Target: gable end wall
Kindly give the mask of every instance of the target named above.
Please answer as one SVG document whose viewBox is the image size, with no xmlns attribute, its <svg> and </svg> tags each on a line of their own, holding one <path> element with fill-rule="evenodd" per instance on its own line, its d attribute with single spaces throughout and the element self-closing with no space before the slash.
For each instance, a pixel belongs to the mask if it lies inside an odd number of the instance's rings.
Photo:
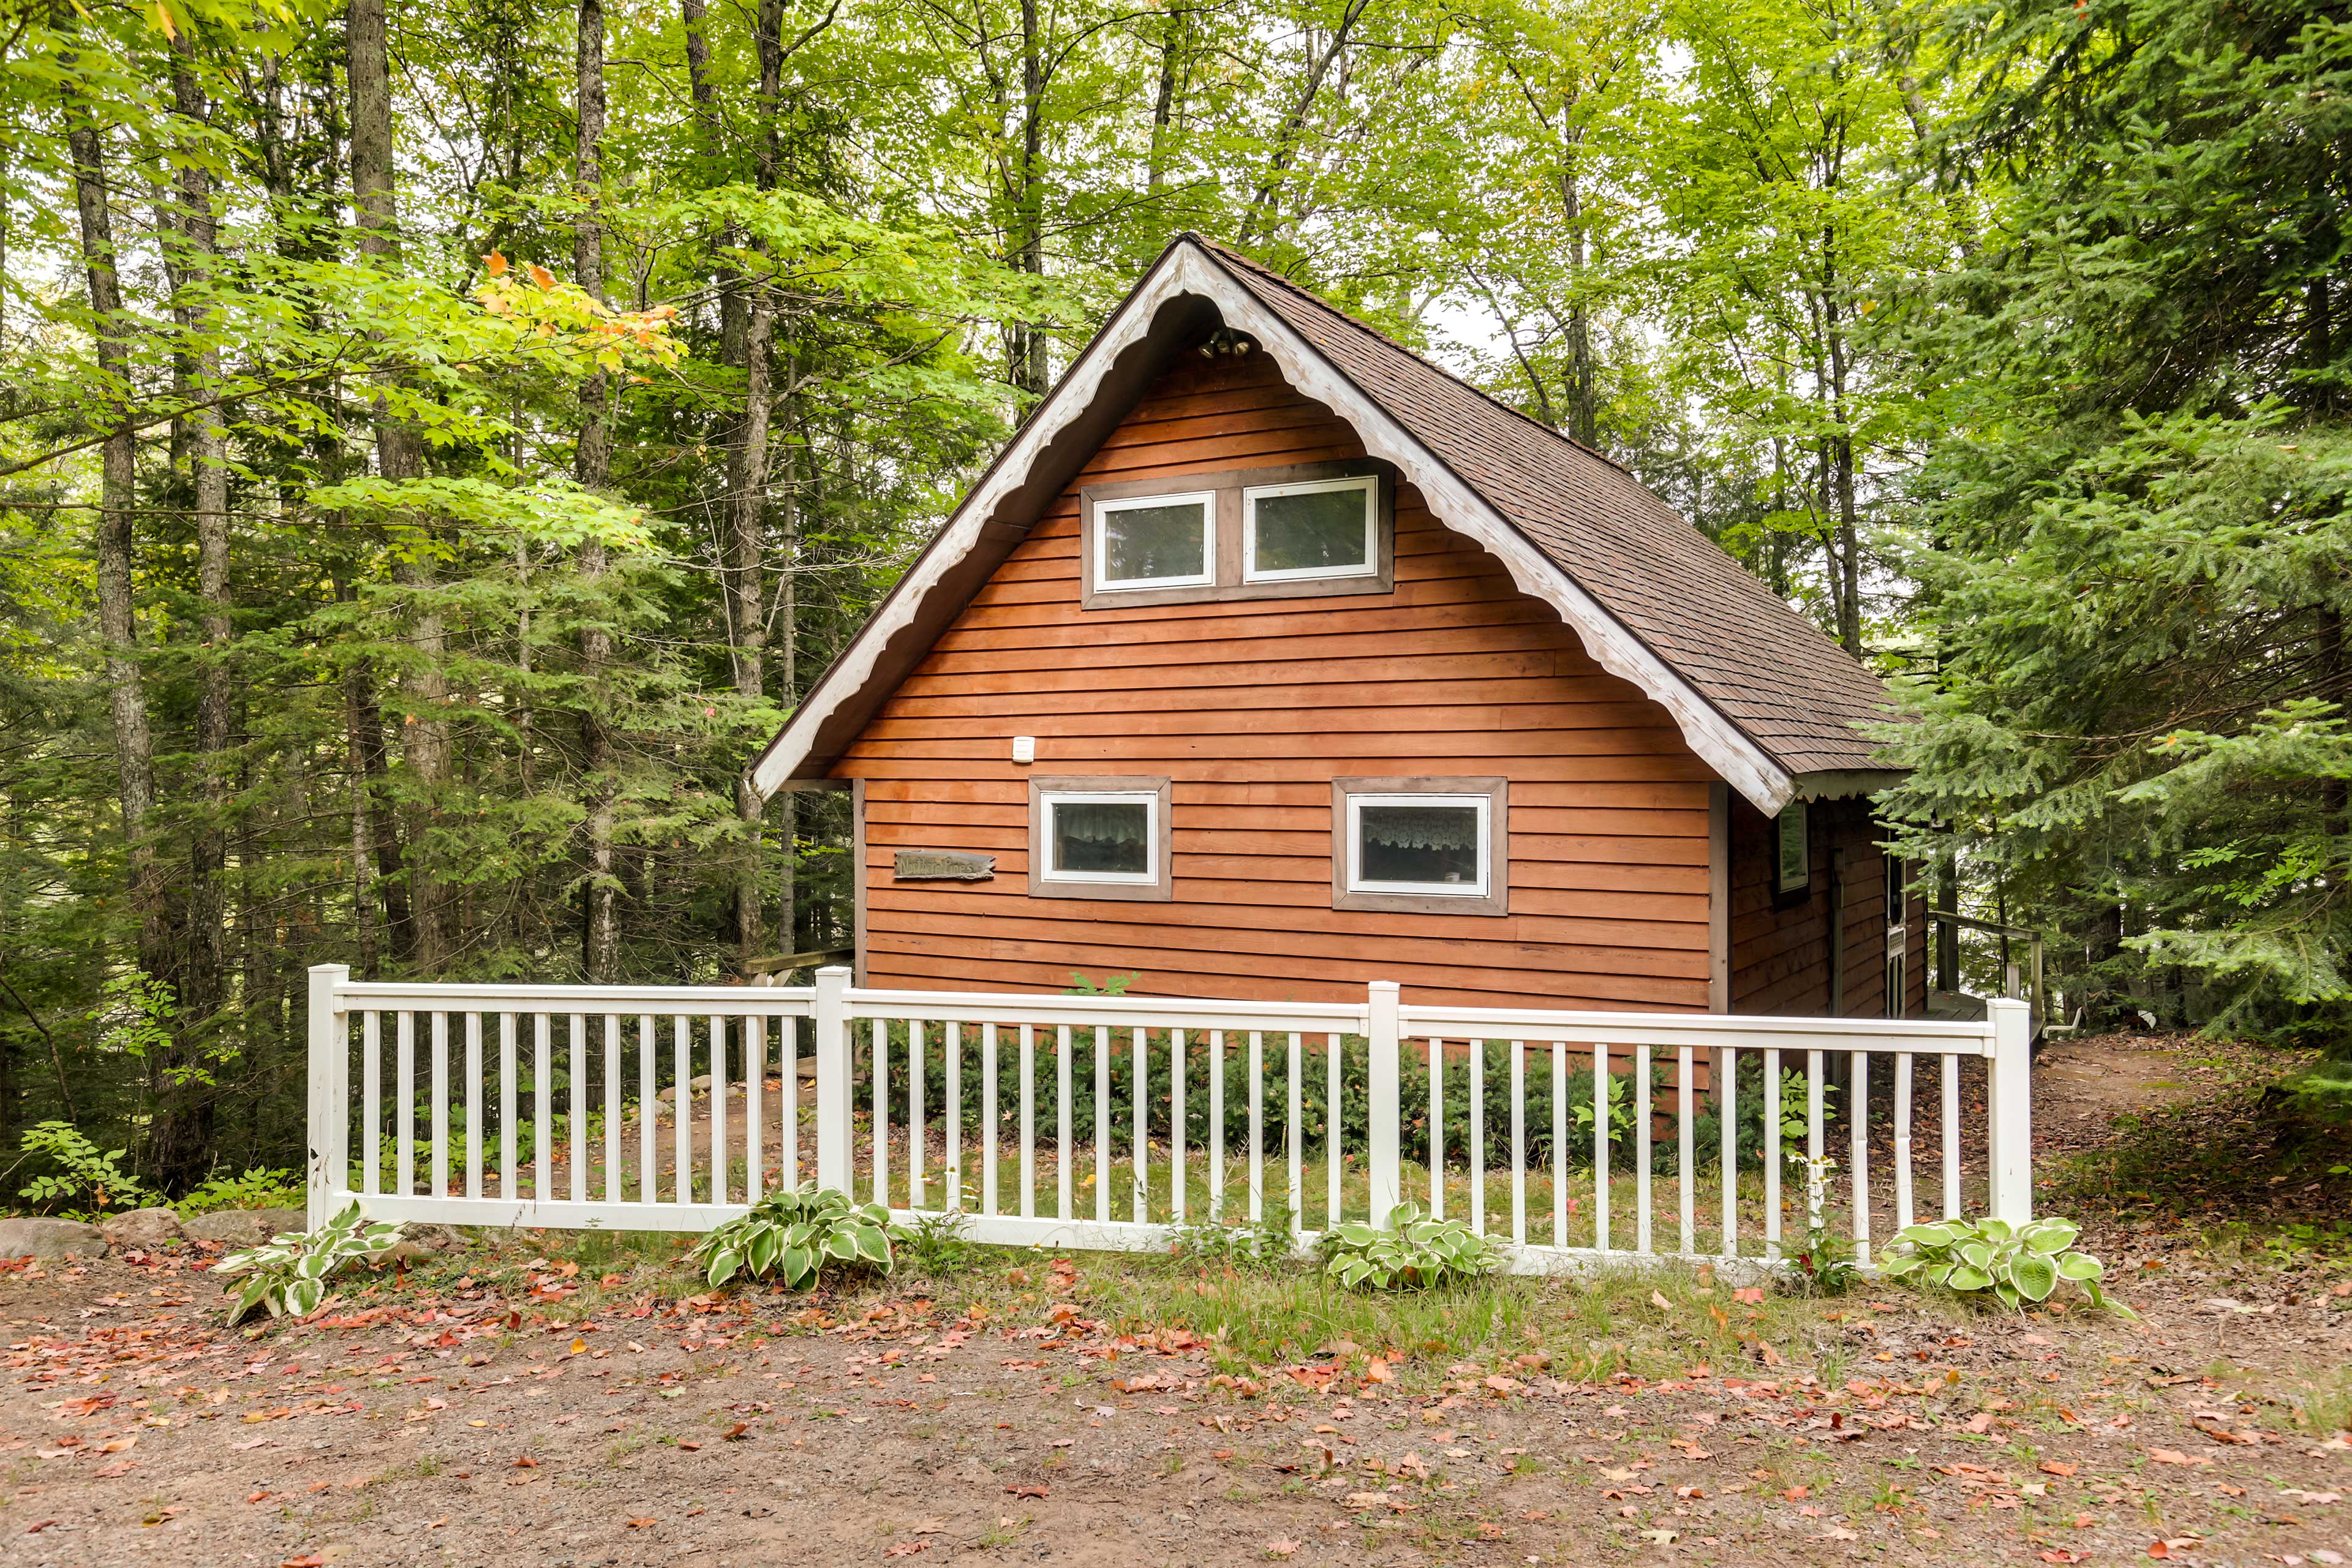
<svg viewBox="0 0 2352 1568">
<path fill-rule="evenodd" d="M 1085 610 L 1080 605 L 1078 490 L 1085 485 L 1365 457 L 1348 425 L 1283 384 L 1267 360 L 1185 358 L 1147 394 L 848 748 L 834 773 L 863 784 L 866 983 L 876 986 L 1065 990 L 1075 975 L 1135 974 L 1134 994 L 1352 999 L 1375 977 L 1402 981 L 1410 999 L 1504 1005 L 1703 1010 L 1707 1005 L 1708 772 L 1663 709 L 1596 665 L 1551 608 L 1518 592 L 1498 562 L 1433 521 L 1412 486 L 1398 487 L 1394 593 Z M 1508 777 L 1512 897 L 1503 917 L 1332 909 L 1332 779 L 1398 775 Z M 1028 897 L 1027 775 L 1167 775 L 1172 782 L 1174 898 L 1164 904 Z M 990 882 L 897 883 L 891 861 L 902 848 L 993 854 L 998 874 Z M 1036 737 L 1034 767 L 1011 762 L 1013 736 Z"/>
</svg>

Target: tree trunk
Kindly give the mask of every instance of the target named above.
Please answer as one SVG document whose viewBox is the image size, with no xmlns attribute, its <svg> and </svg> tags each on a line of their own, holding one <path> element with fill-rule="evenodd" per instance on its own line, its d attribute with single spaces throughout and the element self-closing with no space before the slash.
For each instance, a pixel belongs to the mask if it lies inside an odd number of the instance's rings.
<svg viewBox="0 0 2352 1568">
<path fill-rule="evenodd" d="M 583 891 L 583 973 L 591 984 L 611 984 L 618 975 L 617 882 L 613 863 L 615 786 L 605 668 L 611 658 L 611 637 L 593 592 L 608 569 L 606 547 L 593 539 L 582 548 L 581 573 L 592 594 L 580 641 L 588 692 L 582 721 L 588 799 L 585 826 L 588 865 Z M 604 291 L 601 211 L 601 140 L 605 128 L 604 16 L 602 0 L 581 0 L 577 12 L 575 196 L 583 205 L 573 226 L 575 282 L 589 295 L 602 300 Z M 580 426 L 575 451 L 575 477 L 583 487 L 601 490 L 609 484 L 611 380 L 601 369 L 584 379 L 580 390 Z"/>
<path fill-rule="evenodd" d="M 188 445 L 197 565 L 200 643 L 196 742 L 205 812 L 190 839 L 190 884 L 183 915 L 184 933 L 177 991 L 184 1028 L 208 1035 L 226 1000 L 224 903 L 231 699 L 229 588 L 230 546 L 226 436 L 215 409 L 195 413 Z M 178 211 L 161 215 L 177 323 L 196 347 L 179 357 L 183 395 L 194 402 L 219 384 L 222 372 L 213 312 L 187 295 L 209 286 L 218 243 L 209 174 L 200 160 L 191 157 L 178 172 Z M 180 1157 L 164 1163 L 168 1183 L 200 1181 L 210 1162 L 218 1093 L 202 1079 L 191 1077 L 165 1101 L 157 1122 L 157 1144 Z M 184 32 L 173 41 L 174 110 L 193 128 L 204 125 L 209 110 L 194 70 L 194 40 Z"/>
<path fill-rule="evenodd" d="M 1022 55 L 1022 99 L 1021 145 L 1013 207 L 1015 227 L 1012 258 L 1015 269 L 1036 278 L 1044 277 L 1043 103 L 1046 77 L 1037 0 L 1021 0 Z M 1045 333 L 1035 323 L 1016 321 L 1011 336 L 1010 374 L 1014 386 L 1034 396 L 1042 396 L 1050 384 Z"/>
<path fill-rule="evenodd" d="M 1165 14 L 1159 52 L 1159 74 L 1152 118 L 1147 165 L 1148 192 L 1156 195 L 1165 184 L 1183 42 L 1189 31 L 1189 13 L 1185 6 L 1174 5 Z"/>
<path fill-rule="evenodd" d="M 138 663 L 134 591 L 135 440 L 130 417 L 131 321 L 123 310 L 111 225 L 103 133 L 92 117 L 76 53 L 61 58 L 60 83 L 98 370 L 104 379 L 114 426 L 102 442 L 95 582 L 108 700 L 116 756 L 119 803 L 127 855 L 129 906 L 137 921 L 138 965 L 150 976 L 166 975 L 173 967 L 169 925 L 163 905 L 163 883 L 147 822 L 155 803 L 153 745 L 142 675 Z M 176 1169 L 179 1154 L 163 1147 L 160 1128 L 150 1158 L 160 1172 L 166 1154 Z M 149 1063 L 159 1085 L 166 1062 Z"/>
<path fill-rule="evenodd" d="M 442 617 L 433 603 L 436 572 L 429 551 L 402 552 L 394 573 L 415 599 L 407 639 L 418 656 L 415 669 L 402 679 L 412 720 L 404 725 L 403 752 L 420 795 L 406 855 L 415 966 L 429 976 L 442 969 L 453 947 L 448 900 L 419 843 L 426 844 L 451 775 L 451 751 L 446 720 L 446 634 Z M 352 195 L 358 250 L 386 271 L 398 271 L 401 259 L 392 134 L 388 21 L 385 0 L 350 0 L 346 26 Z M 420 478 L 424 472 L 423 444 L 417 434 L 394 416 L 381 386 L 373 408 L 378 475 L 395 483 Z"/>
</svg>

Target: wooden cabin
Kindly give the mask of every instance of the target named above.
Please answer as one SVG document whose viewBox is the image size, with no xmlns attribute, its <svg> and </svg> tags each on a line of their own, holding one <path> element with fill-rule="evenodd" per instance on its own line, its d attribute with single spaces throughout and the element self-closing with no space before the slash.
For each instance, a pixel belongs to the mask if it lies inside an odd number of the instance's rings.
<svg viewBox="0 0 2352 1568">
<path fill-rule="evenodd" d="M 852 790 L 858 982 L 904 988 L 1058 991 L 1125 974 L 1130 994 L 1274 999 L 1357 998 L 1369 979 L 1395 979 L 1412 999 L 1495 1005 L 1874 1016 L 1924 1009 L 1926 918 L 1874 841 L 1867 795 L 1889 782 L 1854 723 L 1885 716 L 1882 683 L 1617 465 L 1477 391 L 1244 257 L 1187 235 L 1158 259 L 752 767 L 756 787 Z"/>
</svg>

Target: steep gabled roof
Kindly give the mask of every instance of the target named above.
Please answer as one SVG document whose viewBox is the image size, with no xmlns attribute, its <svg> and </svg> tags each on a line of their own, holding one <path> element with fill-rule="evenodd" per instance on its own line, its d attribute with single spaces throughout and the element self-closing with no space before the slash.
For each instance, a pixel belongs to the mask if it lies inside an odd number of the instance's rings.
<svg viewBox="0 0 2352 1568">
<path fill-rule="evenodd" d="M 1767 815 L 1800 794 L 1841 794 L 1874 783 L 1873 746 L 1852 725 L 1886 716 L 1887 695 L 1878 679 L 1618 466 L 1508 408 L 1244 257 L 1188 234 L 1171 246 L 1027 421 L 752 768 L 754 785 L 766 794 L 790 780 L 822 776 L 1174 354 L 1218 321 L 1255 337 L 1292 384 L 1349 421 L 1371 454 L 1394 463 L 1440 520 L 1497 555 L 1522 590 L 1552 605 L 1600 663 L 1669 710 L 1696 753 Z"/>
</svg>

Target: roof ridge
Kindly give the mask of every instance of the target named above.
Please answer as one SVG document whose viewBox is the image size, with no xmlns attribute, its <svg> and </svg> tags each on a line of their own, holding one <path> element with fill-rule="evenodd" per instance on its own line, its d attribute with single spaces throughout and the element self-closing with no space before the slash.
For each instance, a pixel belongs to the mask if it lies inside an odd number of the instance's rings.
<svg viewBox="0 0 2352 1568">
<path fill-rule="evenodd" d="M 1237 262 L 1269 281 L 1286 289 L 1355 329 L 1395 350 L 1517 420 L 1579 452 L 1601 461 L 1639 483 L 1639 478 L 1625 464 L 1509 405 L 1380 329 L 1329 303 L 1312 291 L 1245 254 L 1188 229 L 1176 236 L 1179 242 L 1190 240 L 1222 259 Z"/>
</svg>

